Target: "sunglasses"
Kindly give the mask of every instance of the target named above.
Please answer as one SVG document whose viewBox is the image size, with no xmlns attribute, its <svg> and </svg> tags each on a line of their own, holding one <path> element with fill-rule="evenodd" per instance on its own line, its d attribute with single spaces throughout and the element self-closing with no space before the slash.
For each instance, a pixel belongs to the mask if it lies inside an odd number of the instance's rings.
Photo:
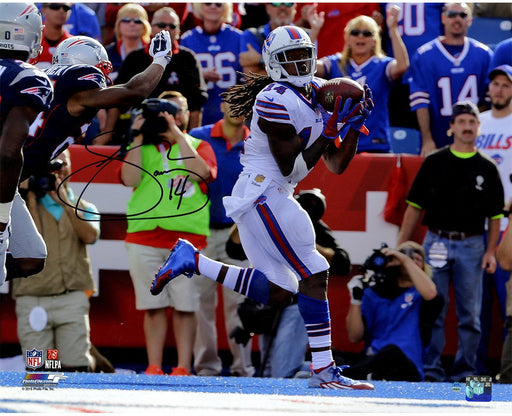
<svg viewBox="0 0 512 416">
<path fill-rule="evenodd" d="M 65 12 L 67 12 L 71 10 L 71 7 L 67 5 L 63 4 L 52 3 L 48 5 L 49 10 L 50 9 L 56 11 L 62 8 Z"/>
<path fill-rule="evenodd" d="M 468 17 L 468 13 L 466 12 L 459 12 L 451 10 L 447 10 L 449 11 L 446 11 L 446 16 L 449 18 L 454 18 L 458 16 L 464 19 Z"/>
<path fill-rule="evenodd" d="M 137 18 L 122 18 L 121 21 L 123 23 L 130 23 L 132 22 L 136 24 L 143 24 L 143 21 L 141 19 Z"/>
<path fill-rule="evenodd" d="M 176 29 L 177 27 L 178 26 L 172 23 L 166 23 L 160 22 L 158 23 L 153 23 L 152 26 L 155 26 L 161 29 L 166 29 L 164 28 L 168 27 L 172 30 Z"/>
<path fill-rule="evenodd" d="M 350 35 L 353 36 L 357 37 L 358 36 L 361 34 L 365 37 L 371 37 L 373 36 L 373 32 L 369 30 L 364 30 L 354 29 L 350 31 Z"/>
<path fill-rule="evenodd" d="M 286 7 L 291 7 L 295 4 L 293 3 L 271 3 L 272 6 L 275 7 L 285 6 Z"/>
<path fill-rule="evenodd" d="M 204 3 L 205 6 L 214 6 L 218 8 L 222 7 L 222 3 Z"/>
</svg>

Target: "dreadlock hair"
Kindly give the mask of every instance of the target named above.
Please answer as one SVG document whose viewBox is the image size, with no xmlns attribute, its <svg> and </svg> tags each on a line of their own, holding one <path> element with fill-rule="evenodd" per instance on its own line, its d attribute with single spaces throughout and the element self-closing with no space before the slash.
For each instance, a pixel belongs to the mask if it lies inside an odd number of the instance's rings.
<svg viewBox="0 0 512 416">
<path fill-rule="evenodd" d="M 220 94 L 223 100 L 230 105 L 230 112 L 233 117 L 248 117 L 251 115 L 256 96 L 262 89 L 272 83 L 273 81 L 269 76 L 252 73 L 245 73 L 237 72 L 245 78 L 245 83 L 234 85 L 228 88 L 227 91 Z"/>
</svg>

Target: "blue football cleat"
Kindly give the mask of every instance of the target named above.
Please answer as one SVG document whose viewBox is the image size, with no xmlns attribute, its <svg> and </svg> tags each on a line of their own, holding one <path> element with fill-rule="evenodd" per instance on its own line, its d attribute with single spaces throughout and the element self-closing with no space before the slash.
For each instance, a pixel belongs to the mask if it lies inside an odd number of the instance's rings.
<svg viewBox="0 0 512 416">
<path fill-rule="evenodd" d="M 311 376 L 309 380 L 308 387 L 330 389 L 337 389 L 370 390 L 374 390 L 374 386 L 369 383 L 357 381 L 341 375 L 342 369 L 333 362 L 331 365 L 319 370 L 315 370 L 311 369 Z"/>
<path fill-rule="evenodd" d="M 196 254 L 198 254 L 198 250 L 188 241 L 180 238 L 172 248 L 169 256 L 162 266 L 159 269 L 155 276 L 150 290 L 152 295 L 158 295 L 169 282 L 176 277 L 183 274 L 190 278 L 196 273 Z"/>
</svg>

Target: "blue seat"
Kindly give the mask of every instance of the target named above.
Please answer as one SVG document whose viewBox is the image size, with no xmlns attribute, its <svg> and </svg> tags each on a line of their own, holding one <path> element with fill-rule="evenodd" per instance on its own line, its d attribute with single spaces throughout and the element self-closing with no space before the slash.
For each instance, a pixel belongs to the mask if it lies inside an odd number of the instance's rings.
<svg viewBox="0 0 512 416">
<path fill-rule="evenodd" d="M 402 153 L 419 155 L 421 148 L 421 139 L 420 132 L 416 129 L 400 127 L 390 127 L 391 147 L 393 153 Z"/>
<path fill-rule="evenodd" d="M 471 25 L 468 30 L 467 36 L 475 39 L 487 45 L 493 50 L 499 42 L 508 38 L 512 35 L 512 22 L 507 19 L 480 17 L 474 17 Z"/>
</svg>

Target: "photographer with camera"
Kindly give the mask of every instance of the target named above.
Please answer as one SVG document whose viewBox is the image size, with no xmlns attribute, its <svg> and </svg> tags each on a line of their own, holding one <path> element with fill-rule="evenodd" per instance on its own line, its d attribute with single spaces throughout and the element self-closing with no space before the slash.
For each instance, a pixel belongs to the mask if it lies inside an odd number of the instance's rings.
<svg viewBox="0 0 512 416">
<path fill-rule="evenodd" d="M 173 308 L 172 317 L 178 357 L 178 363 L 170 375 L 190 375 L 196 327 L 195 313 L 199 306 L 199 293 L 195 286 L 195 280 L 180 275 L 159 296 L 152 296 L 148 289 L 159 267 L 169 255 L 169 250 L 178 238 L 187 238 L 203 249 L 206 245 L 206 239 L 209 234 L 209 199 L 206 185 L 217 177 L 217 162 L 211 145 L 185 133 L 189 119 L 186 97 L 175 91 L 169 91 L 162 94 L 162 98 L 145 100 L 135 115 L 132 126 L 133 142 L 128 148 L 120 173 L 122 184 L 135 188 L 127 207 L 128 228 L 125 241 L 128 254 L 130 274 L 134 285 L 137 310 L 144 310 L 144 329 L 148 361 L 147 374 L 163 375 L 162 364 L 164 347 L 167 334 L 167 309 Z"/>
<path fill-rule="evenodd" d="M 95 243 L 99 237 L 100 231 L 98 211 L 94 205 L 82 199 L 77 199 L 65 180 L 71 173 L 70 152 L 66 150 L 49 164 L 46 172 L 35 175 L 20 185 L 20 193 L 25 196 L 28 209 L 47 247 L 47 260 L 43 271 L 26 279 L 16 279 L 12 280 L 18 326 L 18 339 L 24 352 L 34 348 L 46 350 L 58 348 L 63 371 L 95 371 L 95 362 L 90 352 L 89 298 L 95 289 L 90 262 L 86 246 Z"/>
<path fill-rule="evenodd" d="M 424 379 L 423 366 L 423 351 L 430 338 L 430 330 L 442 306 L 442 301 L 430 276 L 429 266 L 425 262 L 425 252 L 422 246 L 412 241 L 406 241 L 395 249 L 389 248 L 385 245 L 366 260 L 362 270 L 373 272 L 354 276 L 347 285 L 350 292 L 351 302 L 346 321 L 349 340 L 355 343 L 365 340 L 364 358 L 343 371 L 349 377 L 360 379 L 406 381 L 420 381 Z"/>
</svg>

